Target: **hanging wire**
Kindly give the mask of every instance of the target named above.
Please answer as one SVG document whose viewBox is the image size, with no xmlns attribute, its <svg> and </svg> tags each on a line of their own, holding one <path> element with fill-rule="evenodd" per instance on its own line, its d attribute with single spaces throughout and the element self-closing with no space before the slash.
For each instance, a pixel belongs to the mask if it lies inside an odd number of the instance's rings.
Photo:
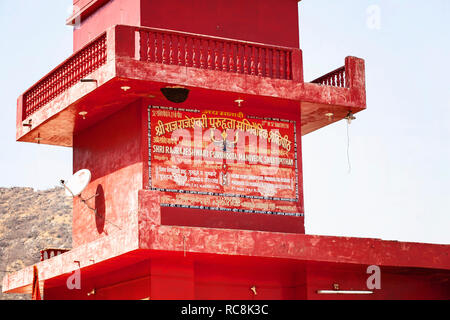
<svg viewBox="0 0 450 320">
<path fill-rule="evenodd" d="M 352 169 L 351 167 L 350 154 L 350 141 L 349 128 L 352 121 L 356 119 L 351 111 L 350 110 L 345 118 L 347 121 L 347 152 L 348 170 L 348 174 L 350 174 Z"/>
<path fill-rule="evenodd" d="M 350 137 L 349 133 L 350 121 L 347 121 L 347 152 L 348 170 L 348 174 L 352 173 L 351 172 L 351 168 L 350 153 Z"/>
</svg>

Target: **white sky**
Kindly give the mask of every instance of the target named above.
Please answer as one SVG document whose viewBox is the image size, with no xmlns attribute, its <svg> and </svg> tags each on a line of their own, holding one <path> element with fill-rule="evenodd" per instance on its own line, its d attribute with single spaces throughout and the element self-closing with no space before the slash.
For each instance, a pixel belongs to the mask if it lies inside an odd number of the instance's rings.
<svg viewBox="0 0 450 320">
<path fill-rule="evenodd" d="M 450 244 L 450 0 L 421 1 L 417 0 L 304 0 L 299 4 L 300 24 L 300 41 L 304 57 L 305 80 L 309 81 L 343 65 L 346 56 L 356 56 L 366 60 L 367 109 L 360 113 L 350 127 L 350 155 L 352 171 L 348 172 L 346 123 L 342 121 L 305 136 L 303 140 L 303 155 L 306 232 L 310 234 L 380 238 L 394 240 Z M 0 120 L 0 187 L 27 186 L 42 189 L 56 186 L 61 178 L 67 178 L 72 172 L 72 149 L 66 148 L 15 142 L 16 99 L 19 95 L 72 53 L 72 29 L 64 24 L 70 12 L 71 0 L 28 0 L 6 1 L 0 2 L 0 70 L 2 74 L 0 89 L 2 101 Z M 378 9 L 380 20 L 376 19 Z"/>
</svg>

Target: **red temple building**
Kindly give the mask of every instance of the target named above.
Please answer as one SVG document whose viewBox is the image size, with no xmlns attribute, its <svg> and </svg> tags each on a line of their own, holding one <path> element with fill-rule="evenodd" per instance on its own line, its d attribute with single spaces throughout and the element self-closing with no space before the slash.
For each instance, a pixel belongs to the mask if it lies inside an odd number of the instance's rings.
<svg viewBox="0 0 450 320">
<path fill-rule="evenodd" d="M 73 172 L 88 168 L 92 176 L 86 189 L 73 200 L 72 250 L 47 249 L 42 251 L 41 262 L 36 264 L 42 299 L 59 299 L 450 299 L 450 267 L 449 246 L 358 238 L 306 235 L 304 225 L 301 142 L 304 135 L 351 116 L 366 109 L 364 60 L 350 56 L 343 61 L 343 66 L 311 82 L 304 81 L 302 53 L 299 45 L 298 0 L 191 0 L 73 0 L 74 10 L 66 24 L 74 25 L 73 42 L 74 53 L 20 96 L 17 107 L 16 141 L 73 147 Z M 33 285 L 33 265 L 4 277 L 2 290 L 7 293 L 31 293 Z M 371 266 L 379 267 L 381 287 L 368 287 Z M 73 280 L 78 273 L 80 281 L 79 289 Z"/>
</svg>

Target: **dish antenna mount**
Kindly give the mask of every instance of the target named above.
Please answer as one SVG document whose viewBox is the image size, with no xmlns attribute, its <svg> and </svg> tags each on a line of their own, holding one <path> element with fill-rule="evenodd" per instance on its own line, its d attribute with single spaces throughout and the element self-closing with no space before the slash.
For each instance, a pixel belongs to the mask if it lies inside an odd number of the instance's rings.
<svg viewBox="0 0 450 320">
<path fill-rule="evenodd" d="M 91 172 L 87 169 L 82 169 L 73 174 L 71 178 L 67 182 L 64 180 L 60 181 L 65 189 L 65 194 L 74 198 L 77 197 L 91 210 L 97 213 L 97 210 L 93 208 L 88 205 L 87 201 L 99 195 L 97 194 L 85 199 L 81 197 L 81 194 L 88 185 L 91 179 Z"/>
<path fill-rule="evenodd" d="M 87 202 L 93 198 L 94 198 L 100 195 L 96 194 L 90 197 L 85 199 L 81 197 L 81 193 L 83 192 L 90 182 L 91 178 L 91 172 L 87 169 L 82 169 L 73 174 L 71 178 L 67 182 L 64 180 L 59 180 L 65 189 L 65 194 L 74 198 L 78 197 L 88 208 L 94 212 L 97 217 L 99 216 L 97 209 L 91 207 Z M 115 224 L 106 219 L 104 220 L 108 222 L 116 227 L 121 230 L 121 228 Z"/>
</svg>

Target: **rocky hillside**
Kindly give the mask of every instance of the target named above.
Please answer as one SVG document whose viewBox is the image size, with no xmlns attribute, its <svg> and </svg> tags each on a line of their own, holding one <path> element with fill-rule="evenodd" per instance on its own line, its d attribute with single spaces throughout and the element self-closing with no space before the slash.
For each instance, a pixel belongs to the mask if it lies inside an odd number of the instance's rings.
<svg viewBox="0 0 450 320">
<path fill-rule="evenodd" d="M 31 188 L 0 188 L 0 278 L 1 280 L 7 271 L 15 271 L 40 261 L 40 250 L 47 248 L 71 248 L 72 204 L 72 199 L 65 196 L 63 188 L 58 188 L 42 191 L 36 191 Z M 0 300 L 11 299 L 30 299 L 29 295 L 2 294 L 0 289 Z"/>
</svg>

